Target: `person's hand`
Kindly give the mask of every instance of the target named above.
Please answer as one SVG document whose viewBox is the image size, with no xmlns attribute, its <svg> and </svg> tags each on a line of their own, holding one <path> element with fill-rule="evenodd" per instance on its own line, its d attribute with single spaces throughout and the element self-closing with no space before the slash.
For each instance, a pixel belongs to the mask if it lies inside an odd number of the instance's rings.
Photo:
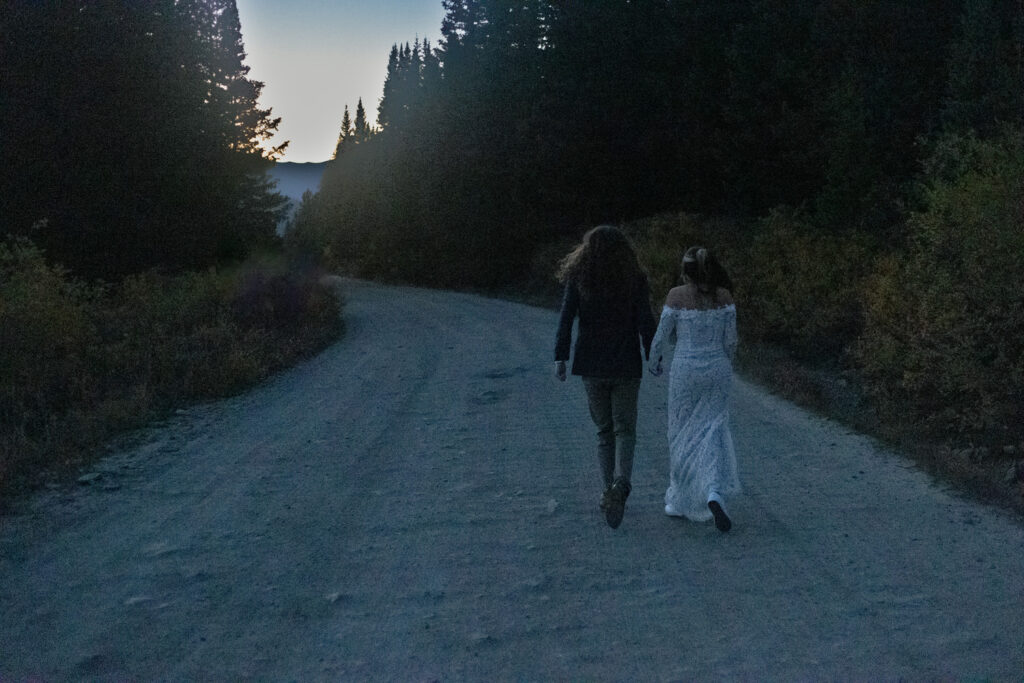
<svg viewBox="0 0 1024 683">
<path fill-rule="evenodd" d="M 662 363 L 661 357 L 653 364 L 649 365 L 649 370 L 653 376 L 660 376 L 663 374 Z"/>
<path fill-rule="evenodd" d="M 566 366 L 565 361 L 556 361 L 556 368 L 555 373 L 558 380 L 564 382 L 566 379 Z"/>
</svg>

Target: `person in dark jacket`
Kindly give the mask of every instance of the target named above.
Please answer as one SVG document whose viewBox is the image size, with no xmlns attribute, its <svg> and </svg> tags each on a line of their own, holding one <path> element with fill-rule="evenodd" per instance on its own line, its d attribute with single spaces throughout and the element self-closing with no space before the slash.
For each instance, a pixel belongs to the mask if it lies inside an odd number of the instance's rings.
<svg viewBox="0 0 1024 683">
<path fill-rule="evenodd" d="M 582 376 L 592 418 L 598 430 L 598 457 L 604 488 L 600 507 L 607 512 L 618 506 L 618 522 L 630 491 L 636 436 L 637 402 L 644 358 L 648 358 L 656 324 L 650 308 L 648 282 L 629 239 L 615 226 L 601 225 L 587 232 L 579 245 L 561 261 L 558 276 L 565 286 L 555 348 L 556 376 L 563 382 L 566 378 L 566 362 L 569 358 L 574 318 L 579 317 L 578 333 L 573 356 L 572 374 Z M 609 515 L 609 525 L 619 526 Z"/>
</svg>

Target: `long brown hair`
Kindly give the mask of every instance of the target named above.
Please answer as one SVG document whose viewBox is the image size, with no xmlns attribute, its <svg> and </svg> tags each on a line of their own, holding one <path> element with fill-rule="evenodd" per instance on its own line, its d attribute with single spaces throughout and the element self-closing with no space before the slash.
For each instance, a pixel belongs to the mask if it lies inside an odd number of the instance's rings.
<svg viewBox="0 0 1024 683">
<path fill-rule="evenodd" d="M 634 248 L 624 233 L 613 225 L 600 225 L 588 231 L 577 246 L 561 260 L 557 274 L 559 281 L 566 283 L 574 283 L 583 299 L 599 299 L 611 301 L 629 301 L 643 273 L 639 265 Z"/>
</svg>

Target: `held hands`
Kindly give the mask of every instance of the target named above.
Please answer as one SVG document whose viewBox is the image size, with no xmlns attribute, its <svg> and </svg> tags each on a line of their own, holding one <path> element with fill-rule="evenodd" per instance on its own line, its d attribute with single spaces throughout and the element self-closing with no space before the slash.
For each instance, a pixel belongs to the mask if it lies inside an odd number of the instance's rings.
<svg viewBox="0 0 1024 683">
<path fill-rule="evenodd" d="M 566 379 L 566 366 L 565 361 L 556 361 L 556 368 L 555 373 L 558 380 L 564 382 Z"/>
<path fill-rule="evenodd" d="M 649 370 L 652 375 L 660 377 L 663 373 L 662 364 L 662 358 L 659 357 L 656 362 L 649 365 Z"/>
</svg>

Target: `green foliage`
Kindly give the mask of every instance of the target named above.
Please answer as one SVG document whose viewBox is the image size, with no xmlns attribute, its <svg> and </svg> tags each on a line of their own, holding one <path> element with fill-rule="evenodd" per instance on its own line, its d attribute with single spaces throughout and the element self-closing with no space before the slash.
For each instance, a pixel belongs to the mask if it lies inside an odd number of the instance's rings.
<svg viewBox="0 0 1024 683">
<path fill-rule="evenodd" d="M 3 95 L 0 99 L 0 128 L 3 132 L 4 163 L 0 167 L 0 234 L 29 235 L 54 260 L 82 277 L 110 279 L 156 267 L 172 270 L 207 266 L 242 257 L 273 242 L 285 199 L 274 191 L 265 173 L 282 146 L 268 153 L 260 146 L 272 137 L 279 122 L 256 103 L 263 84 L 248 78 L 235 0 L 149 0 L 145 2 L 99 2 L 71 0 L 64 2 L 10 2 L 0 12 L 0 36 L 3 43 Z M 46 229 L 32 230 L 44 218 Z"/>
<path fill-rule="evenodd" d="M 880 265 L 867 290 L 867 327 L 858 349 L 858 357 L 878 396 L 886 406 L 945 431 L 989 432 L 1024 423 L 1024 344 L 1020 332 L 1024 327 L 1024 295 L 1019 284 L 1024 273 L 1024 233 L 1022 229 L 1021 198 L 1024 187 L 1024 134 L 1009 131 L 988 142 L 969 136 L 948 135 L 941 140 L 925 169 L 923 208 L 909 220 L 910 243 L 906 254 L 894 254 Z"/>
<path fill-rule="evenodd" d="M 127 278 L 119 284 L 87 286 L 47 263 L 41 251 L 22 239 L 0 244 L 0 374 L 6 379 L 0 398 L 0 488 L 38 469 L 71 462 L 117 430 L 135 426 L 181 403 L 226 395 L 324 347 L 340 333 L 339 307 L 334 294 L 318 282 L 316 272 L 291 269 L 276 261 L 252 262 L 241 268 L 170 276 L 149 272 Z"/>
<path fill-rule="evenodd" d="M 785 345 L 800 353 L 812 357 L 837 356 L 859 335 L 862 321 L 861 285 L 871 270 L 875 249 L 872 239 L 858 232 L 843 233 L 823 230 L 798 211 L 777 209 L 761 220 L 747 248 L 746 269 L 736 278 L 743 283 L 742 299 L 748 319 L 745 331 L 755 339 Z"/>
<path fill-rule="evenodd" d="M 1018 126 L 1022 115 L 1022 4 L 984 0 L 938 0 L 932 3 L 832 0 L 681 2 L 520 2 L 514 7 L 486 0 L 445 0 L 446 14 L 438 47 L 396 45 L 389 58 L 388 81 L 379 112 L 382 131 L 364 144 L 348 146 L 325 175 L 321 192 L 303 205 L 291 243 L 362 276 L 453 286 L 505 286 L 517 279 L 546 296 L 551 265 L 583 229 L 602 222 L 627 223 L 651 280 L 656 304 L 678 277 L 678 257 L 687 246 L 700 242 L 716 250 L 735 280 L 742 335 L 816 358 L 845 356 L 853 344 L 876 395 L 915 416 L 964 429 L 987 429 L 1020 414 L 1019 319 L 1020 214 L 1017 136 L 999 133 L 1007 122 Z M 915 193 L 924 155 L 924 193 Z"/>
<path fill-rule="evenodd" d="M 665 212 L 729 216 L 746 223 L 781 205 L 807 207 L 807 223 L 859 229 L 881 240 L 903 218 L 907 190 L 918 170 L 919 139 L 939 127 L 962 0 L 940 0 L 925 7 L 894 0 L 866 3 L 839 0 L 604 3 L 532 1 L 509 4 L 485 0 L 447 1 L 440 43 L 395 44 L 388 57 L 388 75 L 378 111 L 381 132 L 360 145 L 347 145 L 323 180 L 316 210 L 307 213 L 302 241 L 342 259 L 353 272 L 368 276 L 459 286 L 505 286 L 529 267 L 533 251 L 601 222 L 621 223 Z"/>
<path fill-rule="evenodd" d="M 1024 73 L 1024 8 L 1021 4 L 999 0 L 964 0 L 957 37 L 952 46 L 949 64 L 948 93 L 942 115 L 946 131 L 963 133 L 971 132 L 984 137 L 999 133 L 1001 126 L 1024 119 L 1024 93 L 1020 86 Z"/>
<path fill-rule="evenodd" d="M 80 285 L 67 280 L 63 271 L 46 263 L 41 252 L 26 240 L 0 242 L 0 377 L 4 377 L 3 392 L 0 396 L 0 420 L 15 435 L 45 430 L 52 409 L 65 410 L 72 403 L 82 398 L 89 389 L 84 377 L 87 366 L 86 349 L 97 341 L 96 331 L 88 315 L 89 293 Z"/>
</svg>

